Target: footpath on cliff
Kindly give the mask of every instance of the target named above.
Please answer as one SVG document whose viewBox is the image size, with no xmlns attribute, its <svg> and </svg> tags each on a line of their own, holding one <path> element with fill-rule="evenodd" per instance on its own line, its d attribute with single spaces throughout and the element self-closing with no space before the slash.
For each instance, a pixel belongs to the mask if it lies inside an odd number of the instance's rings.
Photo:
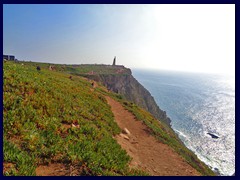
<svg viewBox="0 0 240 180">
<path fill-rule="evenodd" d="M 150 133 L 146 125 L 136 119 L 134 115 L 127 110 L 118 102 L 108 96 L 106 96 L 107 101 L 110 106 L 112 111 L 114 115 L 115 120 L 118 125 L 124 132 L 115 137 L 117 141 L 121 146 L 122 148 L 126 150 L 128 154 L 132 159 L 129 166 L 133 168 L 138 168 L 143 170 L 154 176 L 199 176 L 200 174 L 172 149 L 168 146 L 155 139 Z"/>
</svg>

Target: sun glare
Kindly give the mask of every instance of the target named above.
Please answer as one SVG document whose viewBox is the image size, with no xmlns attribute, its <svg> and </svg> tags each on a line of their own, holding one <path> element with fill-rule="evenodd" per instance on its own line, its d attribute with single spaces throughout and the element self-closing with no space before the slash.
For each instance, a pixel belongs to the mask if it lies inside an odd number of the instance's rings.
<svg viewBox="0 0 240 180">
<path fill-rule="evenodd" d="M 149 60 L 145 65 L 145 67 L 154 68 L 196 72 L 211 73 L 234 75 L 235 73 L 235 49 L 234 10 L 234 6 L 224 6 L 184 5 L 148 5 L 145 11 L 153 28 L 151 40 L 144 44 L 144 46 L 141 50 L 142 57 Z"/>
</svg>

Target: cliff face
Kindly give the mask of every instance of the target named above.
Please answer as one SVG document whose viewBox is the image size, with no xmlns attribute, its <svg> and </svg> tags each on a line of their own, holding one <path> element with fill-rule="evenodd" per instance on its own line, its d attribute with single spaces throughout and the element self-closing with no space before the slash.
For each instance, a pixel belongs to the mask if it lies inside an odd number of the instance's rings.
<svg viewBox="0 0 240 180">
<path fill-rule="evenodd" d="M 166 112 L 161 110 L 156 103 L 154 99 L 151 95 L 147 89 L 146 89 L 133 77 L 130 69 L 124 70 L 126 70 L 124 74 L 108 74 L 88 75 L 87 77 L 96 81 L 100 82 L 110 90 L 114 92 L 118 93 L 122 95 L 128 100 L 134 102 L 134 103 L 148 111 L 156 118 L 170 126 L 170 119 L 167 117 Z"/>
</svg>

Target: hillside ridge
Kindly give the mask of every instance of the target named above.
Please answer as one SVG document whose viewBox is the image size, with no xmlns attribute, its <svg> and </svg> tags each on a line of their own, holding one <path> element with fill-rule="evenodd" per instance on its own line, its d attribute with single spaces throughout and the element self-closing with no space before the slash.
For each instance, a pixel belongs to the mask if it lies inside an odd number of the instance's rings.
<svg viewBox="0 0 240 180">
<path fill-rule="evenodd" d="M 119 66 L 115 65 L 116 66 L 102 65 L 94 65 L 99 67 L 99 69 L 90 71 L 87 73 L 85 73 L 74 71 L 73 74 L 82 76 L 95 81 L 102 83 L 107 89 L 111 91 L 119 94 L 123 96 L 125 99 L 134 103 L 148 111 L 156 118 L 161 121 L 165 123 L 170 127 L 171 125 L 171 121 L 169 117 L 167 117 L 167 115 L 165 111 L 161 110 L 148 90 L 143 86 L 134 78 L 130 69 L 123 66 Z M 89 66 L 89 68 L 91 68 L 90 64 L 84 66 Z"/>
<path fill-rule="evenodd" d="M 86 78 L 79 76 L 78 71 L 89 73 L 89 66 L 81 67 L 66 66 L 60 65 L 55 65 L 54 70 L 49 68 L 49 64 L 43 63 L 24 62 L 16 63 L 8 61 L 4 63 L 3 111 L 3 127 L 4 131 L 3 140 L 3 149 L 4 153 L 3 172 L 4 175 L 61 175 L 65 176 L 80 175 L 92 175 L 96 176 L 101 175 L 149 175 L 153 172 L 139 167 L 129 167 L 132 158 L 118 143 L 116 137 L 121 134 L 121 129 L 115 120 L 114 112 L 106 99 L 106 96 L 111 98 L 120 103 L 125 112 L 129 112 L 136 119 L 147 127 L 149 135 L 157 141 L 167 146 L 187 163 L 203 175 L 214 175 L 212 171 L 203 163 L 189 150 L 184 146 L 170 127 L 154 118 L 150 113 L 123 98 L 120 94 L 115 93 L 98 83 Z M 115 70 L 109 69 L 105 73 L 112 74 Z M 69 73 L 74 71 L 77 74 Z"/>
</svg>

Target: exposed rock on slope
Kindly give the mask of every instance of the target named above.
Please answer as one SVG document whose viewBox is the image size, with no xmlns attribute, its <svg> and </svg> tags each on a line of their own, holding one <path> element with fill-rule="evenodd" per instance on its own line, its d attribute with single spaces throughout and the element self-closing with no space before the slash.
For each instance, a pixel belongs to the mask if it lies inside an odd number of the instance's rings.
<svg viewBox="0 0 240 180">
<path fill-rule="evenodd" d="M 170 119 L 167 117 L 166 112 L 161 110 L 156 103 L 154 99 L 151 95 L 148 90 L 143 87 L 132 75 L 132 73 L 130 69 L 124 69 L 124 73 L 120 74 L 105 74 L 85 75 L 85 76 L 96 81 L 100 82 L 110 90 L 114 92 L 118 93 L 122 95 L 128 100 L 134 102 L 134 103 L 148 111 L 154 116 L 158 119 L 164 122 L 170 126 Z"/>
</svg>

